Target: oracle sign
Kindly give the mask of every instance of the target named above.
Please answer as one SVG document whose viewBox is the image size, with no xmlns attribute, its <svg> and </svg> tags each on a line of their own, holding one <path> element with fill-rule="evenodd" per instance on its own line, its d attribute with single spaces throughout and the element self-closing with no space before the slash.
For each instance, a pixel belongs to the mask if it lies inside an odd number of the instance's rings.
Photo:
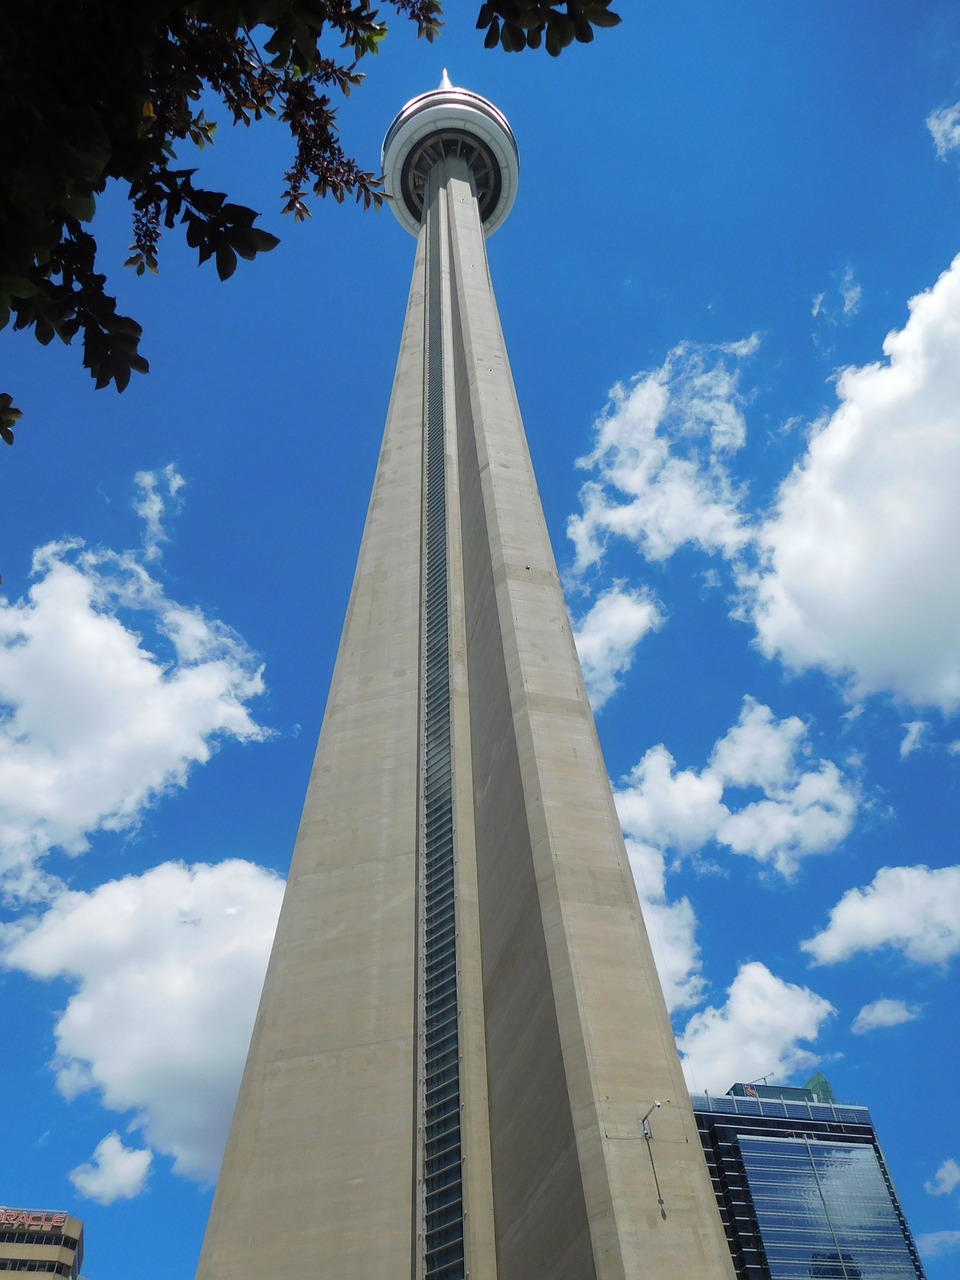
<svg viewBox="0 0 960 1280">
<path fill-rule="evenodd" d="M 67 1214 L 63 1212 L 0 1208 L 0 1228 L 4 1229 L 39 1230 L 51 1230 L 55 1228 L 61 1228 L 66 1224 Z"/>
</svg>

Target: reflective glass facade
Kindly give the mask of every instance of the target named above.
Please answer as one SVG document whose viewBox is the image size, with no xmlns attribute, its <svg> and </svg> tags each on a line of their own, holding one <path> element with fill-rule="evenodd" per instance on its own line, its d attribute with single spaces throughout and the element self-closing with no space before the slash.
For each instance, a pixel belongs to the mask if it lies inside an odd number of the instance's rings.
<svg viewBox="0 0 960 1280">
<path fill-rule="evenodd" d="M 769 1089 L 766 1097 L 693 1095 L 692 1102 L 739 1280 L 923 1280 L 923 1269 L 888 1174 L 867 1108 L 825 1104 L 796 1098 L 797 1090 L 784 1091 L 790 1098 L 771 1098 Z"/>
</svg>

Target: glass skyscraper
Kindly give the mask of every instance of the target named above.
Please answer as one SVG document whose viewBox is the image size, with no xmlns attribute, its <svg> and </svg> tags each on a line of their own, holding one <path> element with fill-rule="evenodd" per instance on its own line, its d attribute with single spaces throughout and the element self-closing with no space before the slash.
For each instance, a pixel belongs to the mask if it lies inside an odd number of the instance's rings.
<svg viewBox="0 0 960 1280">
<path fill-rule="evenodd" d="M 836 1104 L 823 1088 L 779 1088 L 737 1084 L 724 1098 L 695 1093 L 692 1103 L 739 1280 L 923 1280 L 923 1268 L 894 1190 L 867 1107 Z"/>
</svg>

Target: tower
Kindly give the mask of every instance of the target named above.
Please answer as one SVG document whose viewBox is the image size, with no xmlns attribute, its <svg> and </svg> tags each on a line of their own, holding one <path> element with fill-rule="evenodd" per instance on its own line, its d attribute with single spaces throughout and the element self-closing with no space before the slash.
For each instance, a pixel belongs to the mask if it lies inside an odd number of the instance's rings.
<svg viewBox="0 0 960 1280">
<path fill-rule="evenodd" d="M 418 243 L 394 386 L 353 588 L 273 951 L 198 1272 L 198 1280 L 298 1280 L 302 1277 L 509 1280 L 729 1280 L 731 1265 L 630 872 L 536 489 L 488 272 L 484 239 L 505 219 L 516 193 L 520 161 L 512 132 L 499 110 L 444 80 L 439 89 L 408 102 L 387 132 L 382 160 L 394 212 Z"/>
</svg>

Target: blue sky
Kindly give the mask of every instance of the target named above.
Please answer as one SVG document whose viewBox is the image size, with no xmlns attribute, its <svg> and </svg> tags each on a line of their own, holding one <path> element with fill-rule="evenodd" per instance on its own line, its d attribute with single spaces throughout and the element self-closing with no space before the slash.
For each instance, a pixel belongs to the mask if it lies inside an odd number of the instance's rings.
<svg viewBox="0 0 960 1280">
<path fill-rule="evenodd" d="M 960 675 L 960 260 L 960 14 L 941 0 L 651 5 L 621 0 L 622 27 L 562 56 L 490 54 L 452 0 L 448 30 L 432 49 L 395 22 L 382 54 L 340 113 L 345 141 L 372 169 L 386 128 L 404 101 L 450 76 L 493 100 L 510 119 L 521 149 L 521 192 L 488 250 L 520 402 L 629 846 L 692 1086 L 722 1092 L 736 1079 L 802 1080 L 820 1068 L 842 1099 L 869 1105 L 931 1280 L 947 1280 L 960 1266 L 960 1122 L 948 1094 L 958 1059 Z M 5 384 L 28 415 L 3 463 L 0 636 L 0 865 L 8 894 L 0 943 L 6 1097 L 4 1201 L 71 1208 L 86 1220 L 88 1279 L 191 1275 L 280 898 L 351 579 L 395 362 L 414 244 L 390 215 L 322 204 L 300 228 L 278 216 L 286 142 L 276 130 L 224 128 L 198 161 L 209 184 L 260 210 L 283 244 L 223 284 L 168 232 L 156 280 L 124 275 L 129 213 L 116 192 L 103 197 L 96 226 L 123 307 L 142 321 L 152 371 L 121 395 L 94 391 L 73 348 L 40 348 L 25 334 L 0 335 Z"/>
</svg>

